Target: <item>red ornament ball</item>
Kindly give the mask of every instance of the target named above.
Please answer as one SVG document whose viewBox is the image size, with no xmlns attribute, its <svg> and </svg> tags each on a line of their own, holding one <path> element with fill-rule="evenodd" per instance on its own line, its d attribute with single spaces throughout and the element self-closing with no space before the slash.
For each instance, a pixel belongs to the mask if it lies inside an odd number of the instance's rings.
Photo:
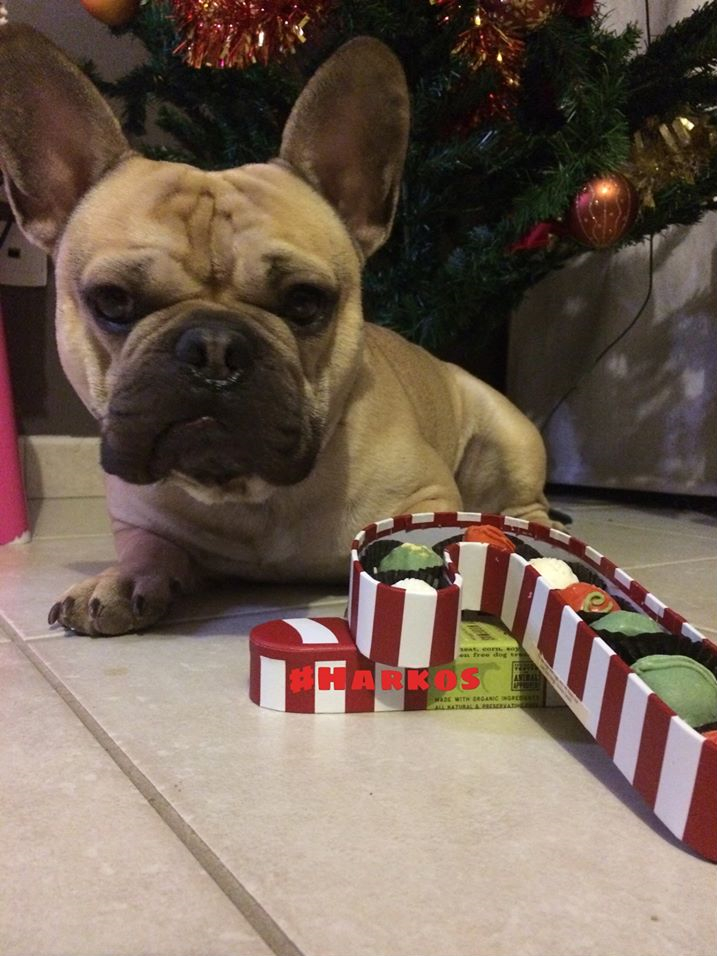
<svg viewBox="0 0 717 956">
<path fill-rule="evenodd" d="M 81 0 L 82 6 L 94 17 L 106 25 L 113 27 L 125 26 L 136 14 L 139 6 L 139 0 Z"/>
<path fill-rule="evenodd" d="M 481 6 L 493 17 L 498 25 L 508 31 L 531 31 L 539 28 L 550 18 L 560 11 L 564 5 L 565 0 L 482 0 Z"/>
<path fill-rule="evenodd" d="M 567 216 L 566 222 L 568 234 L 577 241 L 592 248 L 607 248 L 620 240 L 634 222 L 638 212 L 638 197 L 635 189 L 628 179 L 620 173 L 609 173 L 595 177 L 587 182 L 573 201 Z"/>
</svg>

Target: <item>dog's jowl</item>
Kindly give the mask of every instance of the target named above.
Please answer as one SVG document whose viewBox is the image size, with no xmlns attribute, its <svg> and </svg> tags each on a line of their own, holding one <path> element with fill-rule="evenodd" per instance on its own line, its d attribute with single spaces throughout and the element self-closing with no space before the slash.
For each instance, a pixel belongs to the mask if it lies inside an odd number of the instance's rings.
<svg viewBox="0 0 717 956">
<path fill-rule="evenodd" d="M 112 112 L 90 82 L 46 39 L 26 25 L 0 26 L 0 163 L 14 213 L 27 236 L 53 256 L 56 265 L 57 337 L 63 367 L 75 389 L 100 424 L 102 461 L 118 554 L 118 565 L 71 588 L 50 610 L 50 619 L 83 633 L 109 635 L 149 626 L 163 616 L 175 594 L 195 588 L 210 573 L 264 581 L 343 581 L 352 535 L 371 521 L 406 512 L 473 510 L 504 512 L 547 523 L 544 448 L 535 427 L 497 391 L 384 329 L 364 322 L 361 306 L 361 265 L 388 237 L 394 215 L 409 132 L 409 99 L 403 71 L 396 57 L 376 39 L 358 38 L 341 47 L 310 80 L 289 117 L 277 159 L 216 173 L 144 158 L 129 146 Z"/>
</svg>

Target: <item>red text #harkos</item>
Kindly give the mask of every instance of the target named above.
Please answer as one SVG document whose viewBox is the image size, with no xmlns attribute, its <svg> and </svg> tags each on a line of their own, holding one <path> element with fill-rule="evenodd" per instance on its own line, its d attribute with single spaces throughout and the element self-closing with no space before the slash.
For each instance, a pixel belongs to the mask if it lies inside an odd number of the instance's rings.
<svg viewBox="0 0 717 956">
<path fill-rule="evenodd" d="M 315 685 L 318 690 L 346 690 L 347 686 L 352 690 L 386 691 L 393 690 L 428 690 L 432 687 L 441 692 L 448 692 L 457 688 L 460 680 L 460 689 L 465 691 L 476 690 L 480 685 L 477 667 L 466 667 L 458 674 L 454 670 L 446 668 L 437 670 L 433 673 L 426 669 L 397 669 L 385 668 L 377 674 L 368 669 L 358 669 L 353 672 L 349 681 L 347 668 L 343 666 L 318 666 L 314 675 L 314 667 L 310 665 L 292 668 L 289 672 L 289 689 L 294 693 L 313 690 Z"/>
</svg>

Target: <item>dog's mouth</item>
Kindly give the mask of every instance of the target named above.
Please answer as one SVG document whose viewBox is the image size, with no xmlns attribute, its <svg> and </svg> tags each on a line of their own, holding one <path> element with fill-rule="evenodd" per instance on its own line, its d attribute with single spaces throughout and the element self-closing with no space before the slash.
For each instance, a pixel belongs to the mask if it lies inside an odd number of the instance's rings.
<svg viewBox="0 0 717 956">
<path fill-rule="evenodd" d="M 259 422 L 247 435 L 231 423 L 213 415 L 201 415 L 193 418 L 172 422 L 159 430 L 148 443 L 138 430 L 129 432 L 113 426 L 112 418 L 103 430 L 101 446 L 101 462 L 105 471 L 131 483 L 143 484 L 157 482 L 175 473 L 185 476 L 195 484 L 223 489 L 240 479 L 258 478 L 273 485 L 292 485 L 306 478 L 314 465 L 320 444 L 320 430 L 298 420 L 286 422 L 279 427 L 261 429 Z"/>
<path fill-rule="evenodd" d="M 307 442 L 304 431 L 297 422 L 272 431 L 262 436 L 254 436 L 251 442 L 238 441 L 231 428 L 212 415 L 203 415 L 194 419 L 174 423 L 164 430 L 155 443 L 150 463 L 151 472 L 157 481 L 172 472 L 178 472 L 203 485 L 225 486 L 239 478 L 257 476 L 276 484 L 294 484 L 307 476 L 313 465 L 318 448 L 311 436 Z"/>
<path fill-rule="evenodd" d="M 159 435 L 155 443 L 148 470 L 159 479 L 174 471 L 186 475 L 198 484 L 224 486 L 235 478 L 247 476 L 250 470 L 246 464 L 238 460 L 233 450 L 230 435 L 227 428 L 214 416 L 204 415 L 197 418 L 172 424 Z"/>
</svg>

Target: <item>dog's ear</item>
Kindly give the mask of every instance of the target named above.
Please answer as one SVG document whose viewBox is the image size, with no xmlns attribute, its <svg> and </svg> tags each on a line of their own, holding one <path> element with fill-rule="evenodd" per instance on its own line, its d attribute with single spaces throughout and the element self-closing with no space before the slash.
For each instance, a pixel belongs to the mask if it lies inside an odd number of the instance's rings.
<svg viewBox="0 0 717 956">
<path fill-rule="evenodd" d="M 402 66 L 393 53 L 380 41 L 367 37 L 359 37 L 345 44 L 319 68 L 298 98 L 284 129 L 280 158 L 289 163 L 334 205 L 365 256 L 376 250 L 388 238 L 397 205 L 402 170 L 407 146 L 410 118 L 409 94 Z"/>
<path fill-rule="evenodd" d="M 68 58 L 41 34 L 23 23 L 0 26 L 0 167 L 4 175 L 6 191 L 19 225 L 31 241 L 52 253 L 69 217 L 80 199 L 130 148 L 112 111 L 92 84 Z"/>
</svg>

